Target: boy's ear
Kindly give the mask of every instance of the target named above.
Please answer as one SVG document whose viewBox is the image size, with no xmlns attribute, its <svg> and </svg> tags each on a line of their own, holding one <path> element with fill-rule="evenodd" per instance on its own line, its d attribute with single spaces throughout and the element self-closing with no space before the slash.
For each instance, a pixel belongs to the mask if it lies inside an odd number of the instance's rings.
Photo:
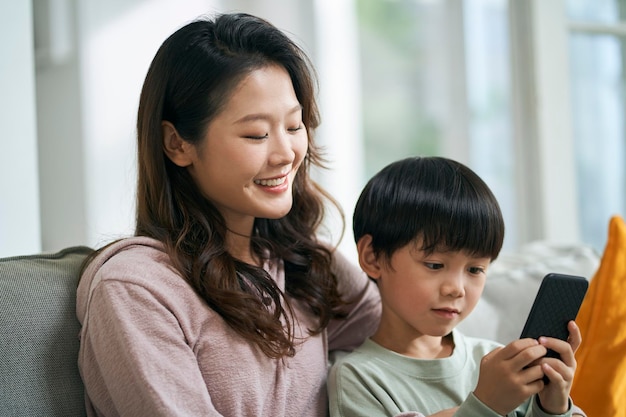
<svg viewBox="0 0 626 417">
<path fill-rule="evenodd" d="M 172 123 L 168 121 L 162 121 L 163 147 L 165 153 L 172 162 L 178 166 L 182 167 L 186 167 L 192 164 L 193 161 L 192 156 L 195 149 L 191 144 L 187 142 L 180 136 Z"/>
<path fill-rule="evenodd" d="M 366 234 L 359 239 L 357 243 L 358 258 L 361 269 L 371 278 L 376 279 L 380 278 L 381 274 L 381 270 L 377 256 L 374 251 L 372 245 L 372 235 Z"/>
</svg>

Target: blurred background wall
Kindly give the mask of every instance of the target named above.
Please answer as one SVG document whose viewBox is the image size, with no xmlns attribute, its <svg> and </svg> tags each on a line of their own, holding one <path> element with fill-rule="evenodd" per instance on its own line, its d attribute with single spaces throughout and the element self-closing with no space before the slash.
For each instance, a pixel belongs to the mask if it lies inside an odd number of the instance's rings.
<svg viewBox="0 0 626 417">
<path fill-rule="evenodd" d="M 491 186 L 502 205 L 507 225 L 506 250 L 534 240 L 587 243 L 602 251 L 610 215 L 626 213 L 626 143 L 624 124 L 625 0 L 231 0 L 37 0 L 18 2 L 0 0 L 0 198 L 0 256 L 50 251 L 81 244 L 96 247 L 133 232 L 135 167 L 135 116 L 141 84 L 154 53 L 169 34 L 198 15 L 241 10 L 262 16 L 290 34 L 310 55 L 319 74 L 322 122 L 317 139 L 325 146 L 331 169 L 314 175 L 344 205 L 348 227 L 340 249 L 354 254 L 350 223 L 353 205 L 366 180 L 390 161 L 411 155 L 443 155 L 462 161 L 478 172 Z M 336 215 L 327 222 L 331 239 L 338 240 L 341 225 Z"/>
</svg>

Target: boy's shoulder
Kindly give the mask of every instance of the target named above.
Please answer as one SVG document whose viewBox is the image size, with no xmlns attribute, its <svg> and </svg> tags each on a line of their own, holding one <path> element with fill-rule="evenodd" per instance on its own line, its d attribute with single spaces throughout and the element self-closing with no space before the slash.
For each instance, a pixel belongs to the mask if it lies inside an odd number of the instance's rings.
<svg viewBox="0 0 626 417">
<path fill-rule="evenodd" d="M 481 357 L 495 349 L 504 345 L 496 341 L 491 340 L 482 338 L 466 336 L 459 331 L 455 329 L 453 333 L 455 339 L 455 343 L 457 347 L 462 344 L 467 351 L 471 353 L 475 357 Z"/>
<path fill-rule="evenodd" d="M 349 352 L 345 351 L 335 351 L 330 354 L 330 362 L 333 367 L 348 366 L 356 364 L 366 363 L 371 361 L 380 355 L 385 349 L 368 338 L 358 347 L 352 351 Z"/>
<path fill-rule="evenodd" d="M 331 366 L 329 375 L 330 379 L 351 379 L 368 378 L 366 376 L 387 374 L 396 369 L 393 356 L 398 355 L 377 344 L 370 339 L 366 339 L 359 347 L 350 352 L 334 352 L 331 356 Z"/>
<path fill-rule="evenodd" d="M 472 346 L 480 346 L 482 345 L 494 347 L 499 347 L 504 345 L 499 342 L 489 339 L 479 337 L 471 336 L 464 335 L 460 330 L 456 329 L 453 332 L 455 339 L 463 339 L 465 344 Z"/>
</svg>

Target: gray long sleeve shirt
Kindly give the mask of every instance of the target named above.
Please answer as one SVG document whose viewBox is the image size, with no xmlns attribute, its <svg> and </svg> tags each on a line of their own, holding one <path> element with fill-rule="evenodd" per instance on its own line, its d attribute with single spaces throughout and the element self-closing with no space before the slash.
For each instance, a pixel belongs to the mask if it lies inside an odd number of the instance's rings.
<svg viewBox="0 0 626 417">
<path fill-rule="evenodd" d="M 395 353 L 368 339 L 363 345 L 341 359 L 333 367 L 330 373 L 328 384 L 330 399 L 330 417 L 392 416 L 403 417 L 423 417 L 439 411 L 459 406 L 454 417 L 498 417 L 499 415 L 476 398 L 472 392 L 477 383 L 481 358 L 501 344 L 492 341 L 464 336 L 460 331 L 454 329 L 453 334 L 455 347 L 452 356 L 436 359 L 417 359 Z M 506 417 L 555 417 L 541 410 L 533 396 L 521 404 Z M 575 413 L 584 414 L 575 404 L 570 411 L 558 417 L 568 417 Z"/>
</svg>

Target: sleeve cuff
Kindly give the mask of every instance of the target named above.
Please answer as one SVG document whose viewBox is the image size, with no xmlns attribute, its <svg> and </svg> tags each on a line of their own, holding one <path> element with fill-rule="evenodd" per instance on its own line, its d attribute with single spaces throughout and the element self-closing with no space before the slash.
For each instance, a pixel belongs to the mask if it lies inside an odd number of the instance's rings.
<svg viewBox="0 0 626 417">
<path fill-rule="evenodd" d="M 539 398 L 537 395 L 534 395 L 532 399 L 532 403 L 533 415 L 540 417 L 572 417 L 573 405 L 571 398 L 568 399 L 568 409 L 565 413 L 556 415 L 545 412 L 541 406 Z"/>
<path fill-rule="evenodd" d="M 480 401 L 477 397 L 474 396 L 473 392 L 471 392 L 459 407 L 454 416 L 473 417 L 502 417 L 500 415 Z"/>
</svg>

